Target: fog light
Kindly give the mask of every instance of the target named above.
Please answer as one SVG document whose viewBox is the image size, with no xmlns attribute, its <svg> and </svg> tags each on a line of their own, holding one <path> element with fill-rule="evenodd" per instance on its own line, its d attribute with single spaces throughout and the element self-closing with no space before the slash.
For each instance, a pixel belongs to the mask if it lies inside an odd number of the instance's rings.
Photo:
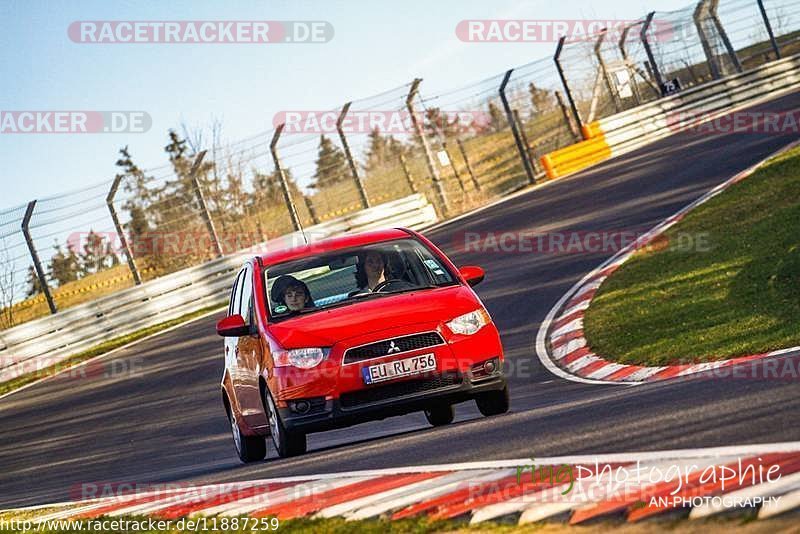
<svg viewBox="0 0 800 534">
<path fill-rule="evenodd" d="M 326 402 L 324 397 L 315 397 L 311 398 L 291 400 L 287 401 L 288 407 L 292 413 L 300 415 L 306 415 L 325 411 Z"/>
<path fill-rule="evenodd" d="M 483 378 L 493 374 L 499 369 L 499 362 L 497 358 L 495 358 L 473 365 L 471 369 L 472 377 L 475 378 Z"/>
<path fill-rule="evenodd" d="M 307 413 L 308 412 L 310 408 L 310 404 L 308 401 L 302 400 L 295 403 L 295 409 L 298 413 L 303 414 Z"/>
</svg>

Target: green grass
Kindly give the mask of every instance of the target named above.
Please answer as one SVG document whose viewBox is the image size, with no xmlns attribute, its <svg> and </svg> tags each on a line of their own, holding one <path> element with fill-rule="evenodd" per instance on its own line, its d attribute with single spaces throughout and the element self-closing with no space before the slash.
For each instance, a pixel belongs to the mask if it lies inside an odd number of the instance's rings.
<svg viewBox="0 0 800 534">
<path fill-rule="evenodd" d="M 0 383 L 0 396 L 42 378 L 50 376 L 70 368 L 96 356 L 104 354 L 112 350 L 145 337 L 211 312 L 215 310 L 222 310 L 222 305 L 216 305 L 203 308 L 171 320 L 138 330 L 133 333 L 111 339 L 70 357 L 65 360 L 53 365 L 21 375 L 9 381 Z"/>
<path fill-rule="evenodd" d="M 584 317 L 585 334 L 593 351 L 615 361 L 629 364 L 656 365 L 709 361 L 744 355 L 756 354 L 800 344 L 800 149 L 796 149 L 773 159 L 751 176 L 694 210 L 665 234 L 669 245 L 658 250 L 640 250 L 604 282 Z M 705 235 L 707 246 L 705 251 L 673 246 L 680 240 Z"/>
</svg>

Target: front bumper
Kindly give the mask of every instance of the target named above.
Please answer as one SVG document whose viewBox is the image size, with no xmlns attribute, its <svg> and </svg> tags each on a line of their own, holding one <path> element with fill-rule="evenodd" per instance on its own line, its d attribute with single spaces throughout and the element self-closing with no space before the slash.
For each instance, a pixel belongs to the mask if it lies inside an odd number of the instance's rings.
<svg viewBox="0 0 800 534">
<path fill-rule="evenodd" d="M 358 393 L 369 391 L 373 393 L 356 397 L 343 395 L 339 398 L 326 400 L 314 413 L 300 415 L 288 408 L 278 408 L 281 418 L 286 429 L 293 432 L 310 433 L 351 426 L 357 424 L 424 410 L 432 405 L 444 403 L 453 404 L 470 400 L 481 393 L 501 390 L 506 387 L 506 380 L 501 372 L 478 379 L 457 372 L 451 373 L 429 375 L 419 379 L 393 382 L 367 390 L 362 390 Z M 393 388 L 381 391 L 381 388 Z M 397 391 L 399 395 L 391 395 Z"/>
</svg>

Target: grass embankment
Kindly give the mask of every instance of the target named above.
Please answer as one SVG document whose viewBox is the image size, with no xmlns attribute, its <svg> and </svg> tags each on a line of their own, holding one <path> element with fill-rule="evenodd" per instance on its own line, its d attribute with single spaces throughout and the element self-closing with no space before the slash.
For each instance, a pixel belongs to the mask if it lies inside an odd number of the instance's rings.
<svg viewBox="0 0 800 534">
<path fill-rule="evenodd" d="M 627 364 L 660 365 L 723 359 L 800 345 L 800 177 L 800 147 L 770 161 L 751 176 L 694 210 L 665 234 L 669 244 L 664 249 L 639 251 L 604 282 L 585 315 L 585 333 L 592 349 L 607 358 Z M 701 247 L 685 247 L 690 239 Z"/>
<path fill-rule="evenodd" d="M 222 310 L 222 306 L 215 305 L 189 313 L 177 318 L 144 328 L 130 334 L 111 339 L 95 346 L 87 350 L 74 355 L 61 362 L 26 373 L 8 381 L 0 383 L 0 395 L 4 394 L 24 386 L 39 379 L 55 375 L 94 357 L 101 355 L 127 344 L 198 317 L 216 310 Z"/>
</svg>

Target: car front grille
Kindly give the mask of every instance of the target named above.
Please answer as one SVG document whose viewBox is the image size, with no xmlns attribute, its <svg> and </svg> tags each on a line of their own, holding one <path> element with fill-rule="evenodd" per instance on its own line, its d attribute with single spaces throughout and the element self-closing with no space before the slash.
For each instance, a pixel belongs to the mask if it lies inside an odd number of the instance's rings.
<svg viewBox="0 0 800 534">
<path fill-rule="evenodd" d="M 427 332 L 389 339 L 353 348 L 346 351 L 343 360 L 345 364 L 352 363 L 374 358 L 401 353 L 443 344 L 444 340 L 438 332 Z M 391 350 L 393 346 L 396 350 Z"/>
<path fill-rule="evenodd" d="M 452 387 L 461 384 L 463 378 L 457 373 L 434 374 L 422 379 L 408 380 L 369 387 L 365 389 L 340 394 L 340 404 L 343 409 L 353 408 L 363 405 L 375 403 L 400 397 Z"/>
</svg>

